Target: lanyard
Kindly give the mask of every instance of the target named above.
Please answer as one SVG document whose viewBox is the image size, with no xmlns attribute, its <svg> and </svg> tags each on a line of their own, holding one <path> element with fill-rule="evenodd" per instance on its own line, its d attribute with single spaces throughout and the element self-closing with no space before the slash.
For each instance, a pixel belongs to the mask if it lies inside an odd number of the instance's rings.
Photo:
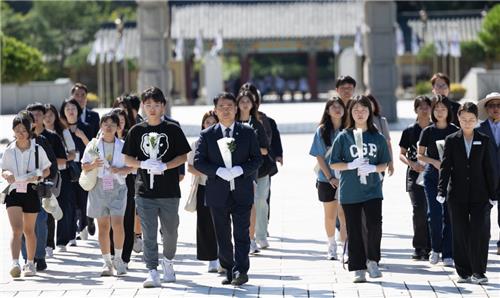
<svg viewBox="0 0 500 298">
<path fill-rule="evenodd" d="M 14 148 L 14 152 L 16 165 L 16 168 L 18 175 L 21 175 L 21 172 L 19 168 L 19 165 L 17 157 L 17 152 L 16 148 Z M 28 161 L 26 171 L 27 174 L 31 158 L 31 144 L 30 147 L 28 150 L 29 152 L 28 157 Z M 21 152 L 21 156 L 22 158 L 22 154 Z M 16 146 L 17 148 L 17 145 Z"/>
<path fill-rule="evenodd" d="M 114 158 L 115 142 L 113 141 L 112 153 L 111 157 L 111 161 L 108 160 L 108 161 L 110 165 L 111 166 L 112 166 Z M 102 140 L 103 154 L 105 159 L 107 160 L 106 152 L 105 149 L 104 140 Z"/>
</svg>

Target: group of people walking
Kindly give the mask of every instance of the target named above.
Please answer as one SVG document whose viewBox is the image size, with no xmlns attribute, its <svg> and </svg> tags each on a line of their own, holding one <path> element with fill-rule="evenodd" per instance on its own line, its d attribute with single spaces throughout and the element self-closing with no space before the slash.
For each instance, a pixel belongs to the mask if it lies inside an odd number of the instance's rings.
<svg viewBox="0 0 500 298">
<path fill-rule="evenodd" d="M 413 260 L 428 260 L 433 266 L 442 261 L 443 265 L 457 268 L 458 282 L 471 282 L 482 284 L 487 283 L 486 270 L 490 229 L 490 210 L 498 201 L 499 171 L 500 167 L 499 158 L 500 130 L 496 129 L 500 114 L 500 93 L 491 93 L 477 104 L 467 102 L 461 105 L 448 99 L 450 81 L 446 75 L 437 72 L 431 79 L 434 94 L 431 99 L 426 96 L 417 96 L 414 101 L 414 109 L 417 116 L 416 122 L 404 130 L 399 143 L 400 151 L 399 159 L 408 166 L 406 178 L 406 189 L 410 196 L 413 212 Z M 380 116 L 379 104 L 372 94 L 352 96 L 356 83 L 352 77 L 338 77 L 336 86 L 339 97 L 328 100 L 309 153 L 317 159 L 317 178 L 316 185 L 319 199 L 323 204 L 325 215 L 325 228 L 328 240 L 327 259 L 337 260 L 337 245 L 335 237 L 337 222 L 341 232 L 339 237 L 350 272 L 354 271 L 354 282 L 366 282 L 366 272 L 372 278 L 382 277 L 378 267 L 382 234 L 382 186 L 385 170 L 389 176 L 393 173 L 393 157 L 386 118 Z M 479 119 L 485 120 L 478 127 Z"/>
<path fill-rule="evenodd" d="M 201 133 L 197 140 L 189 144 L 178 122 L 165 115 L 167 100 L 160 89 L 151 86 L 139 96 L 128 95 L 117 98 L 111 111 L 101 116 L 86 107 L 87 86 L 77 83 L 59 109 L 49 104 L 34 103 L 15 116 L 12 124 L 15 140 L 8 145 L 2 158 L 2 176 L 9 185 L 3 192 L 12 231 L 11 250 L 13 263 L 10 271 L 11 277 L 31 276 L 47 268 L 46 257 L 51 257 L 55 248 L 63 252 L 79 238 L 84 240 L 98 228 L 98 239 L 103 261 L 101 276 L 126 275 L 132 251 L 141 243 L 148 274 L 143 287 L 160 287 L 161 281 L 158 266 L 162 266 L 163 282 L 175 282 L 174 258 L 176 254 L 179 222 L 180 182 L 184 177 L 184 163 L 192 175 L 191 190 L 184 209 L 197 213 L 196 238 L 198 260 L 208 261 L 208 271 L 225 274 L 221 284 L 241 285 L 248 282 L 249 256 L 269 247 L 268 234 L 270 211 L 271 177 L 278 172 L 278 163 L 283 164 L 283 149 L 276 121 L 260 111 L 261 94 L 253 83 L 243 84 L 237 94 L 221 93 L 213 99 L 214 108 L 206 112 L 201 119 Z M 408 166 L 406 185 L 413 209 L 413 258 L 456 267 L 460 282 L 487 283 L 486 270 L 490 224 L 490 209 L 498 198 L 500 129 L 500 94 L 494 93 L 475 104 L 468 102 L 460 106 L 448 99 L 449 79 L 439 72 L 431 79 L 434 97 L 419 96 L 413 101 L 417 120 L 402 132 L 399 159 Z M 354 283 L 382 276 L 379 266 L 381 256 L 383 180 L 394 173 L 394 161 L 388 124 L 373 94 L 353 95 L 357 83 L 351 76 L 340 76 L 336 83 L 337 96 L 327 101 L 309 153 L 316 158 L 317 192 L 324 209 L 324 226 L 328 241 L 327 259 L 338 260 L 338 244 L 343 248 L 342 259 L 354 273 Z M 158 251 L 158 231 L 161 235 L 163 248 L 161 260 Z M 22 271 L 19 260 L 20 250 L 25 260 Z M 478 119 L 489 118 L 478 126 Z M 138 112 L 141 105 L 144 119 Z"/>
</svg>

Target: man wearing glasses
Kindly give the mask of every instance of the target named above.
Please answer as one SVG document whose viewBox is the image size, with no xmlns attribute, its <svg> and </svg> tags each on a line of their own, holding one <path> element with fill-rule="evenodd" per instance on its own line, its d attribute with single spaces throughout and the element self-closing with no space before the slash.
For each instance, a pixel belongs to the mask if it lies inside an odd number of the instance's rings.
<svg viewBox="0 0 500 298">
<path fill-rule="evenodd" d="M 491 141 L 489 142 L 490 146 L 490 159 L 494 164 L 495 181 L 500 181 L 500 93 L 494 92 L 489 94 L 483 99 L 478 102 L 479 119 L 484 121 L 479 125 L 478 131 L 488 135 Z M 497 198 L 491 198 L 494 200 L 498 201 L 500 194 L 500 189 L 497 184 Z M 497 255 L 500 255 L 500 239 L 497 243 Z M 498 222 L 500 227 L 500 213 L 499 211 Z M 497 204 L 497 206 L 500 212 L 500 204 Z"/>
<path fill-rule="evenodd" d="M 442 73 L 437 73 L 432 76 L 430 81 L 432 85 L 432 93 L 436 95 L 440 95 L 444 96 L 448 98 L 450 91 L 450 80 L 448 76 Z M 458 111 L 461 105 L 455 101 L 449 100 L 451 107 L 453 119 L 452 117 L 452 123 L 459 127 L 460 126 L 458 119 Z"/>
<path fill-rule="evenodd" d="M 341 76 L 337 78 L 336 83 L 336 91 L 343 102 L 347 111 L 350 100 L 353 98 L 354 92 L 356 86 L 356 82 L 353 77 L 346 75 L 348 76 Z"/>
</svg>

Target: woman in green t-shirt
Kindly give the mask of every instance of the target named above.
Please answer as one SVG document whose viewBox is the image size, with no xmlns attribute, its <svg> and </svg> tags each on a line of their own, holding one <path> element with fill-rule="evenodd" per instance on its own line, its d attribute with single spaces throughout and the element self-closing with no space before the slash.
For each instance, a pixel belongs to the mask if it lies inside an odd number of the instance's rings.
<svg viewBox="0 0 500 298">
<path fill-rule="evenodd" d="M 345 214 L 348 236 L 349 271 L 355 271 L 353 282 L 365 282 L 367 270 L 371 279 L 383 276 L 377 267 L 380 259 L 380 246 L 382 234 L 382 186 L 381 173 L 385 171 L 391 159 L 386 140 L 378 131 L 373 122 L 373 114 L 370 100 L 365 96 L 357 95 L 349 106 L 349 123 L 346 129 L 340 133 L 333 143 L 332 155 L 330 159 L 330 166 L 335 170 L 340 171 L 340 201 Z M 355 139 L 355 132 L 358 128 L 362 131 L 362 155 L 358 151 Z M 366 237 L 363 237 L 362 226 L 366 224 Z"/>
</svg>

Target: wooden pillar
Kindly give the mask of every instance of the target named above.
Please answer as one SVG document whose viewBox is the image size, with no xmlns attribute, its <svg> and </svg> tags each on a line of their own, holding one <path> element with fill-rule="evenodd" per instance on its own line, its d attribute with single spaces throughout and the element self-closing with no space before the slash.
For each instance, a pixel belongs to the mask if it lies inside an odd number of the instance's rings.
<svg viewBox="0 0 500 298">
<path fill-rule="evenodd" d="M 188 57 L 185 57 L 184 62 L 184 73 L 185 77 L 184 81 L 185 85 L 185 97 L 188 104 L 193 104 L 196 99 L 192 97 L 192 71 L 193 59 L 193 55 L 189 55 Z"/>
<path fill-rule="evenodd" d="M 308 79 L 309 91 L 311 95 L 310 101 L 314 101 L 318 99 L 318 91 L 317 84 L 318 86 L 317 66 L 317 62 L 316 58 L 317 54 L 315 51 L 310 51 L 308 54 Z"/>
<path fill-rule="evenodd" d="M 244 53 L 240 58 L 240 64 L 241 68 L 240 75 L 241 84 L 243 84 L 248 81 L 249 81 L 250 77 L 250 55 L 246 53 Z"/>
</svg>

